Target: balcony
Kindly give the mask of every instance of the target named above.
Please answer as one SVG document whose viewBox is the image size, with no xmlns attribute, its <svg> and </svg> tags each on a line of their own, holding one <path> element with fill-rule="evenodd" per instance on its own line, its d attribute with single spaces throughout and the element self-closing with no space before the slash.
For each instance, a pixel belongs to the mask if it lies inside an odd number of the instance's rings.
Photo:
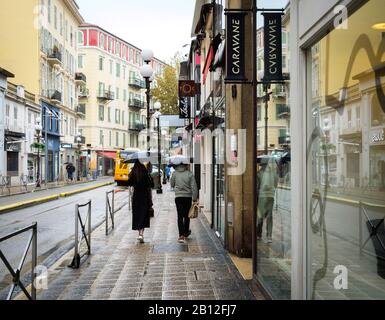
<svg viewBox="0 0 385 320">
<path fill-rule="evenodd" d="M 283 106 L 277 106 L 277 118 L 280 119 L 288 118 L 290 115 L 290 107 L 286 105 L 281 105 Z"/>
<path fill-rule="evenodd" d="M 272 93 L 274 98 L 276 99 L 281 98 L 286 98 L 287 93 L 284 90 L 280 89 L 276 89 L 272 91 L 274 92 Z"/>
<path fill-rule="evenodd" d="M 49 90 L 48 94 L 48 98 L 50 99 L 53 104 L 61 104 L 62 102 L 62 93 L 60 91 L 56 90 Z"/>
<path fill-rule="evenodd" d="M 140 89 L 145 89 L 146 87 L 146 82 L 143 80 L 137 77 L 131 77 L 130 79 L 129 77 L 128 85 L 135 88 Z"/>
<path fill-rule="evenodd" d="M 75 82 L 78 86 L 82 86 L 86 85 L 86 76 L 82 73 L 79 72 L 75 74 Z"/>
<path fill-rule="evenodd" d="M 128 104 L 128 106 L 133 108 L 144 109 L 145 107 L 145 103 L 139 99 L 135 98 L 130 98 Z"/>
<path fill-rule="evenodd" d="M 85 88 L 86 87 L 81 87 L 79 91 L 78 97 L 81 99 L 88 98 L 89 96 L 89 89 Z"/>
<path fill-rule="evenodd" d="M 111 101 L 115 99 L 114 97 L 114 93 L 110 91 L 106 91 L 102 92 L 99 92 L 98 95 L 98 99 L 104 101 Z"/>
<path fill-rule="evenodd" d="M 286 145 L 290 144 L 290 136 L 282 136 L 278 138 L 278 141 L 279 145 Z"/>
<path fill-rule="evenodd" d="M 53 50 L 52 52 L 47 55 L 47 61 L 51 67 L 53 67 L 57 65 L 60 66 L 62 65 L 62 55 L 59 51 Z"/>
<path fill-rule="evenodd" d="M 130 131 L 139 132 L 146 129 L 146 125 L 141 123 L 129 123 L 129 125 L 128 130 Z"/>
<path fill-rule="evenodd" d="M 76 109 L 77 114 L 81 117 L 84 118 L 86 114 L 86 109 L 85 105 L 78 105 Z"/>
</svg>

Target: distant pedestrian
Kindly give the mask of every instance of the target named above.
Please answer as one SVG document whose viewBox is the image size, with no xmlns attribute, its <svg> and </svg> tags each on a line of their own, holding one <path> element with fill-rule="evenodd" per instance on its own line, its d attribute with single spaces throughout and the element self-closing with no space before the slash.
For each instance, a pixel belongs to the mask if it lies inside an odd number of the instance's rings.
<svg viewBox="0 0 385 320">
<path fill-rule="evenodd" d="M 68 180 L 73 181 L 73 173 L 74 173 L 76 169 L 73 165 L 74 164 L 71 163 L 67 164 L 66 168 Z"/>
<path fill-rule="evenodd" d="M 141 162 L 137 160 L 134 165 L 129 176 L 128 185 L 134 188 L 132 199 L 132 215 L 133 213 L 132 229 L 138 231 L 139 233 L 137 240 L 141 243 L 144 243 L 144 232 L 145 228 L 150 228 L 150 210 L 152 203 L 151 197 L 148 191 L 151 187 L 152 181 L 147 169 Z"/>
<path fill-rule="evenodd" d="M 171 186 L 175 192 L 175 201 L 177 209 L 178 218 L 178 222 L 179 236 L 178 242 L 184 243 L 186 239 L 190 236 L 191 232 L 189 228 L 190 226 L 190 218 L 188 217 L 192 202 L 196 202 L 198 198 L 198 191 L 196 181 L 194 176 L 192 172 L 188 170 L 188 165 L 181 164 L 176 167 L 175 171 L 172 175 L 171 180 Z"/>
<path fill-rule="evenodd" d="M 170 166 L 166 166 L 166 170 L 165 168 L 166 173 L 166 177 L 168 182 L 170 181 L 171 173 L 171 168 Z"/>
</svg>

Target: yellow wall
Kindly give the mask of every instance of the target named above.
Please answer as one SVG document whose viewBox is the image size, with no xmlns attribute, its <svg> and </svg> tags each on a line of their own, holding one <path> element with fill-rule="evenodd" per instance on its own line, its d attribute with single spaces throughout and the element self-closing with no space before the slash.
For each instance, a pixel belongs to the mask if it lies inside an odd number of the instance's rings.
<svg viewBox="0 0 385 320">
<path fill-rule="evenodd" d="M 360 35 L 367 35 L 376 55 L 381 41 L 381 31 L 375 30 L 371 28 L 375 23 L 385 22 L 384 4 L 384 0 L 371 0 L 358 11 L 350 17 L 348 21 L 349 25 L 347 30 L 334 30 L 326 37 L 321 41 L 321 66 L 324 70 L 328 69 L 329 76 L 322 81 L 322 94 L 333 94 L 339 91 L 344 85 L 345 76 L 347 71 L 349 61 L 355 44 Z M 356 75 L 373 68 L 372 67 L 365 51 L 361 49 L 354 63 L 347 87 L 351 86 L 359 82 L 352 79 Z M 326 93 L 324 87 L 327 83 L 329 87 Z M 383 55 L 381 61 L 385 62 L 385 55 Z M 327 68 L 327 59 L 329 59 L 329 65 Z M 323 71 L 323 74 L 328 74 Z"/>
<path fill-rule="evenodd" d="M 0 19 L 0 66 L 15 74 L 15 78 L 12 80 L 15 84 L 24 86 L 26 90 L 34 94 L 39 94 L 39 62 L 40 58 L 38 30 L 34 25 L 35 15 L 38 11 L 37 6 L 39 0 L 1 0 Z"/>
</svg>

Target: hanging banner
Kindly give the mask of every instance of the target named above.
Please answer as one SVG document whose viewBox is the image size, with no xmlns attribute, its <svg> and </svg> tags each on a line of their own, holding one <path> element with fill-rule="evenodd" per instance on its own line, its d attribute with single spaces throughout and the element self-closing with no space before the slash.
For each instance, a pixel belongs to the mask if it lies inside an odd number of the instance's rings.
<svg viewBox="0 0 385 320">
<path fill-rule="evenodd" d="M 275 13 L 261 13 L 264 17 L 264 63 L 265 65 L 263 82 L 275 81 L 283 81 L 282 68 L 282 17 L 283 13 L 279 12 L 279 13 L 273 12 Z"/>
<path fill-rule="evenodd" d="M 190 105 L 190 99 L 186 97 L 182 97 L 179 101 L 179 118 L 182 119 L 189 119 L 190 117 L 191 110 Z"/>
<path fill-rule="evenodd" d="M 239 81 L 246 80 L 245 77 L 245 13 L 238 13 L 228 12 L 227 15 L 226 44 L 226 67 L 226 81 Z"/>
</svg>

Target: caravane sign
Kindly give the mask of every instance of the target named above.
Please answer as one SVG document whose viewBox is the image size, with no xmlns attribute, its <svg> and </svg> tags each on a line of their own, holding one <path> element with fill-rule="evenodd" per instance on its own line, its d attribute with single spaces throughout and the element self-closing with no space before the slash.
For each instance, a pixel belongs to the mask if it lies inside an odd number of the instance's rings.
<svg viewBox="0 0 385 320">
<path fill-rule="evenodd" d="M 264 16 L 264 59 L 265 63 L 264 78 L 263 80 L 266 82 L 273 81 L 279 81 L 283 80 L 282 69 L 282 17 L 283 13 L 265 12 L 261 14 Z"/>
<path fill-rule="evenodd" d="M 227 53 L 226 62 L 227 60 L 226 77 L 226 81 L 240 81 L 245 80 L 245 13 L 239 12 L 236 13 L 230 12 L 227 15 L 227 31 L 226 35 Z"/>
</svg>

